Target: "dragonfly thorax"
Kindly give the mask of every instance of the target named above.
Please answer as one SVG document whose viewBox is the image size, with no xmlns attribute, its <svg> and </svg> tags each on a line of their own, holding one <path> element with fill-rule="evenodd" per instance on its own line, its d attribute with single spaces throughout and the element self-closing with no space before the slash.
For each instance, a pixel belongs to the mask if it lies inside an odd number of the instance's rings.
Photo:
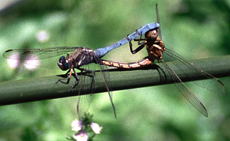
<svg viewBox="0 0 230 141">
<path fill-rule="evenodd" d="M 74 65 L 74 68 L 80 67 L 84 65 L 90 64 L 91 63 L 95 63 L 96 61 L 95 62 L 96 55 L 94 51 L 92 49 L 79 47 L 79 48 L 72 53 L 69 59 L 72 65 Z"/>
<path fill-rule="evenodd" d="M 158 36 L 155 41 L 149 41 L 147 42 L 147 46 L 148 56 L 151 61 L 154 61 L 155 59 L 160 60 L 162 59 L 162 55 L 165 50 L 165 48 L 164 44 L 160 38 Z"/>
</svg>

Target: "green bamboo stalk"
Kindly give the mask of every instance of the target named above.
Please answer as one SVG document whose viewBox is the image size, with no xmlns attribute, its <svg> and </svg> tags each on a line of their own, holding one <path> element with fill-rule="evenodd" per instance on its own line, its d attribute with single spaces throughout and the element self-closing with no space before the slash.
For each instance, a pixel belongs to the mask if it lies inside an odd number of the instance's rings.
<svg viewBox="0 0 230 141">
<path fill-rule="evenodd" d="M 81 89 L 80 95 L 90 94 L 91 92 L 90 87 L 92 78 L 88 76 L 85 77 L 84 85 L 82 84 L 77 85 L 75 89 L 70 92 L 71 86 L 75 84 L 75 80 L 72 76 L 69 85 L 61 83 L 56 84 L 56 80 L 64 78 L 60 76 L 51 76 L 49 77 L 34 78 L 21 80 L 1 82 L 0 85 L 0 105 L 4 105 L 43 100 L 57 98 L 72 96 L 78 95 L 78 89 Z M 122 69 L 116 69 L 104 70 L 105 74 L 109 73 L 110 76 L 109 81 L 109 88 L 112 88 L 113 91 L 127 89 L 142 87 L 160 85 L 174 83 L 171 77 L 169 77 L 161 62 L 156 65 L 151 65 L 145 68 L 128 70 Z M 230 67 L 229 63 L 230 59 L 230 56 L 223 56 L 221 57 L 192 60 L 188 62 L 192 62 L 195 66 L 217 77 L 223 77 L 230 76 Z M 100 71 L 96 71 L 95 76 L 95 82 L 94 93 L 105 92 L 107 91 L 105 85 L 103 78 Z M 176 69 L 174 70 L 181 79 L 185 82 L 190 80 L 187 79 L 189 75 L 195 75 L 188 72 L 182 73 L 180 69 Z M 197 79 L 205 79 L 201 77 Z M 168 64 L 171 65 L 170 61 Z"/>
</svg>

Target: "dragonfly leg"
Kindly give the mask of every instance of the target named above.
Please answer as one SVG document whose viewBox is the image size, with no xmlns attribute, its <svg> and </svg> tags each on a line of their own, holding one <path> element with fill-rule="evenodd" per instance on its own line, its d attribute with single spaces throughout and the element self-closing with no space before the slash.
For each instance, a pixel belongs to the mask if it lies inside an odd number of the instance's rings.
<svg viewBox="0 0 230 141">
<path fill-rule="evenodd" d="M 79 79 L 78 75 L 74 69 L 72 70 L 74 71 L 73 75 L 76 80 L 75 84 L 73 85 L 69 91 L 69 92 L 73 90 L 73 88 L 75 88 L 79 83 Z"/>
<path fill-rule="evenodd" d="M 142 37 L 142 31 L 140 34 L 140 38 L 138 39 L 134 39 L 134 41 L 138 41 L 138 45 L 141 45 L 146 42 L 145 41 L 147 39 L 143 38 Z M 145 40 L 143 41 L 145 42 L 140 42 L 142 41 Z M 138 32 L 137 29 L 136 32 Z"/>
<path fill-rule="evenodd" d="M 71 69 L 69 70 L 68 70 L 66 74 L 64 75 L 66 75 L 70 72 L 69 76 L 68 77 L 68 78 L 59 79 L 56 83 L 57 84 L 59 82 L 66 84 L 68 84 L 72 75 L 72 69 Z M 67 80 L 66 79 L 68 80 L 65 82 L 61 81 L 63 80 Z"/>
<path fill-rule="evenodd" d="M 142 46 L 139 46 L 137 49 L 136 48 L 133 52 L 132 45 L 131 41 L 129 41 L 130 50 L 132 54 L 134 54 L 138 52 L 139 51 L 145 47 L 143 46 L 141 45 L 144 45 L 146 42 L 146 41 L 140 43 L 141 40 L 145 40 L 147 39 L 142 39 L 142 33 L 140 33 L 141 35 L 139 39 L 134 39 L 134 41 L 138 41 L 138 45 L 140 45 Z M 129 33 L 127 36 L 128 38 Z M 137 29 L 136 32 L 138 32 Z M 139 49 L 139 47 L 140 47 L 140 48 Z"/>
<path fill-rule="evenodd" d="M 144 43 L 140 46 L 138 47 L 134 50 L 133 51 L 131 40 L 129 43 L 131 53 L 134 54 L 138 52 L 146 46 L 146 44 Z"/>
</svg>

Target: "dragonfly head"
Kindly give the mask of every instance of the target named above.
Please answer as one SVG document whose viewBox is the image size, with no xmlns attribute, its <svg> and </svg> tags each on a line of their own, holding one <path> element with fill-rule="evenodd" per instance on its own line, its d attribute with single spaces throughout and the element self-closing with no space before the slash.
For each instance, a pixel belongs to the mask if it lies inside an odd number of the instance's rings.
<svg viewBox="0 0 230 141">
<path fill-rule="evenodd" d="M 149 31 L 145 33 L 145 38 L 153 40 L 157 40 L 156 39 L 158 36 L 158 30 L 156 29 L 152 29 L 154 30 L 149 30 Z"/>
<path fill-rule="evenodd" d="M 70 64 L 68 60 L 63 56 L 61 56 L 58 62 L 57 63 L 57 64 L 61 70 L 64 70 L 62 71 L 70 69 Z"/>
</svg>

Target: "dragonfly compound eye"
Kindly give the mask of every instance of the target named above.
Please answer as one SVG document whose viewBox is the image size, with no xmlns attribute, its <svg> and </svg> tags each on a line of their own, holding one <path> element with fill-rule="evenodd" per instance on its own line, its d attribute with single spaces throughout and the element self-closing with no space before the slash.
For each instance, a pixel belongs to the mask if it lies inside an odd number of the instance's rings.
<svg viewBox="0 0 230 141">
<path fill-rule="evenodd" d="M 61 70 L 68 70 L 70 68 L 70 64 L 68 60 L 65 60 L 67 59 L 63 56 L 61 56 L 57 64 Z"/>
</svg>

